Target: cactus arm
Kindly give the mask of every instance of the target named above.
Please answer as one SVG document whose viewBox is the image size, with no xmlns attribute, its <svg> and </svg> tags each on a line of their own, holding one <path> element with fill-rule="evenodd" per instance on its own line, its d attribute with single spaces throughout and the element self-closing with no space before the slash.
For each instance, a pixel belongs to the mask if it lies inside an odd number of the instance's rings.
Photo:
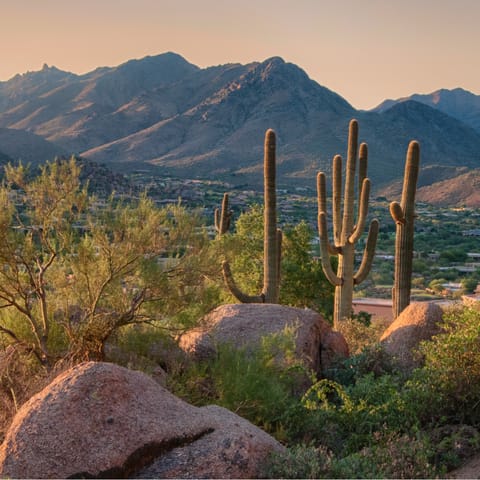
<svg viewBox="0 0 480 480">
<path fill-rule="evenodd" d="M 342 167 L 342 158 L 340 155 L 336 155 L 333 160 L 332 173 L 332 212 L 333 234 L 334 243 L 337 247 L 341 242 L 341 211 Z"/>
<path fill-rule="evenodd" d="M 342 243 L 344 243 L 351 234 L 353 230 L 354 218 L 354 213 L 353 209 L 354 205 L 355 182 L 356 161 L 358 137 L 358 124 L 356 120 L 351 120 L 349 126 L 348 146 L 347 155 L 347 160 L 344 191 L 344 203 L 342 229 Z"/>
<path fill-rule="evenodd" d="M 356 243 L 360 238 L 362 234 L 365 227 L 368 211 L 368 202 L 370 191 L 370 181 L 368 178 L 364 178 L 362 186 L 359 207 L 359 215 L 356 226 L 353 232 L 348 241 L 351 243 Z"/>
<path fill-rule="evenodd" d="M 220 233 L 220 212 L 219 208 L 215 208 L 214 215 L 214 226 L 217 233 Z"/>
<path fill-rule="evenodd" d="M 359 193 L 363 184 L 364 179 L 367 178 L 368 156 L 368 147 L 366 143 L 361 143 L 359 150 L 359 168 L 358 179 Z"/>
<path fill-rule="evenodd" d="M 317 177 L 317 196 L 318 212 L 327 212 L 326 191 L 326 175 L 322 172 L 318 172 Z"/>
<path fill-rule="evenodd" d="M 389 207 L 390 213 L 392 217 L 396 224 L 404 224 L 405 222 L 405 218 L 403 210 L 400 204 L 399 203 L 394 201 L 395 202 L 391 202 Z"/>
<path fill-rule="evenodd" d="M 366 278 L 370 272 L 375 253 L 376 242 L 377 240 L 379 228 L 379 223 L 377 219 L 373 219 L 370 225 L 366 244 L 361 264 L 357 272 L 354 276 L 354 284 L 357 285 L 363 282 Z"/>
<path fill-rule="evenodd" d="M 224 280 L 228 288 L 233 295 L 242 303 L 265 303 L 265 297 L 263 294 L 256 296 L 247 295 L 240 290 L 237 286 L 233 278 L 230 267 L 228 261 L 223 261 L 222 265 Z"/>
<path fill-rule="evenodd" d="M 320 248 L 321 260 L 322 268 L 326 277 L 331 284 L 335 286 L 342 285 L 343 281 L 333 271 L 330 260 L 330 255 L 328 245 L 328 239 L 326 215 L 323 211 L 318 214 L 318 226 L 320 241 Z"/>
<path fill-rule="evenodd" d="M 215 229 L 219 235 L 223 235 L 223 234 L 227 233 L 230 227 L 231 218 L 233 213 L 229 208 L 228 204 L 229 202 L 229 198 L 228 193 L 224 193 L 222 204 L 221 211 L 217 208 L 215 209 L 214 216 L 214 223 Z"/>
<path fill-rule="evenodd" d="M 327 209 L 326 204 L 326 180 L 325 175 L 322 171 L 317 174 L 317 192 L 318 212 L 324 212 L 326 216 Z M 339 249 L 334 245 L 328 241 L 328 233 L 327 235 L 327 244 L 328 250 L 330 255 L 334 255 L 338 254 Z M 326 228 L 324 232 L 327 232 Z"/>
</svg>

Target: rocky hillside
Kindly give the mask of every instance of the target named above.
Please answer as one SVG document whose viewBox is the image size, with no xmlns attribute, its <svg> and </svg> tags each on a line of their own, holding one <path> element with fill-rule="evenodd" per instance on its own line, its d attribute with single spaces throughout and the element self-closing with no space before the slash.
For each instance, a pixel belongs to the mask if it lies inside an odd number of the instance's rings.
<svg viewBox="0 0 480 480">
<path fill-rule="evenodd" d="M 133 60 L 114 68 L 101 68 L 80 76 L 46 66 L 40 71 L 17 76 L 0 84 L 0 127 L 28 131 L 61 148 L 65 153 L 80 153 L 91 160 L 108 164 L 113 168 L 128 170 L 148 167 L 175 176 L 223 179 L 235 184 L 261 185 L 263 137 L 266 128 L 276 129 L 278 142 L 279 185 L 286 182 L 314 186 L 316 171 L 329 171 L 332 157 L 337 153 L 345 155 L 349 119 L 356 117 L 360 122 L 360 138 L 369 144 L 369 174 L 375 187 L 402 176 L 406 149 L 410 139 L 420 140 L 422 150 L 422 165 L 442 164 L 447 166 L 476 168 L 480 165 L 480 134 L 465 123 L 437 109 L 416 101 L 406 101 L 375 112 L 356 111 L 345 99 L 310 79 L 302 69 L 277 57 L 245 65 L 230 64 L 200 69 L 173 52 L 139 60 Z M 4 148 L 0 137 L 0 150 L 16 158 L 22 156 Z"/>
<path fill-rule="evenodd" d="M 466 167 L 448 167 L 437 165 L 422 168 L 419 173 L 416 197 L 417 201 L 431 204 L 439 206 L 455 206 L 480 207 L 480 169 L 470 169 Z M 400 179 L 379 190 L 378 194 L 384 196 L 390 200 L 397 200 L 401 197 L 402 187 L 402 181 Z"/>
</svg>

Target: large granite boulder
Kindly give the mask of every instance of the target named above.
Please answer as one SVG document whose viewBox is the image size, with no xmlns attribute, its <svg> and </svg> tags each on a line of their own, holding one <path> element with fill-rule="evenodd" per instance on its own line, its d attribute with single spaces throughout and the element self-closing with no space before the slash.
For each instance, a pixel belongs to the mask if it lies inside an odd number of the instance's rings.
<svg viewBox="0 0 480 480">
<path fill-rule="evenodd" d="M 337 332 L 333 332 L 330 326 L 321 315 L 312 310 L 285 306 L 274 304 L 228 304 L 216 308 L 205 317 L 200 326 L 185 333 L 180 339 L 179 346 L 197 359 L 204 359 L 214 356 L 218 345 L 227 344 L 237 348 L 254 348 L 260 345 L 263 338 L 273 334 L 280 334 L 288 329 L 293 331 L 295 339 L 296 356 L 309 368 L 320 374 L 331 365 L 335 359 L 348 357 L 348 347 L 342 335 Z"/>
<path fill-rule="evenodd" d="M 0 478 L 62 478 L 73 477 L 96 478 L 124 478 L 134 476 L 150 465 L 159 465 L 152 475 L 167 478 L 250 478 L 258 476 L 260 466 L 270 452 L 284 448 L 278 442 L 264 432 L 238 416 L 220 407 L 194 407 L 176 397 L 145 374 L 107 363 L 85 362 L 63 373 L 42 391 L 30 399 L 17 413 L 0 449 Z"/>
<path fill-rule="evenodd" d="M 403 370 L 409 371 L 422 365 L 423 360 L 416 352 L 420 342 L 431 339 L 435 335 L 441 332 L 441 324 L 443 312 L 442 308 L 437 304 L 429 302 L 416 302 L 410 304 L 385 331 L 380 339 L 381 344 L 397 366 Z"/>
</svg>

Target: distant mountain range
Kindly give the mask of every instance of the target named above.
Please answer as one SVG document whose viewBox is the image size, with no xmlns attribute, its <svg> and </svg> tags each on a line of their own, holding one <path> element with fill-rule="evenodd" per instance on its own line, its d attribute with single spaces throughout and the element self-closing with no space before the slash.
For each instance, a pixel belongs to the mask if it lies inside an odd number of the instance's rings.
<svg viewBox="0 0 480 480">
<path fill-rule="evenodd" d="M 273 128 L 277 131 L 278 183 L 314 186 L 316 171 L 330 171 L 331 158 L 338 153 L 345 155 L 349 119 L 358 118 L 361 140 L 369 144 L 369 175 L 376 189 L 403 176 L 405 154 L 410 139 L 420 141 L 422 167 L 433 166 L 480 168 L 480 97 L 460 89 L 448 90 L 396 100 L 387 100 L 372 111 L 357 111 L 341 96 L 310 79 L 302 69 L 277 57 L 245 65 L 230 64 L 200 69 L 175 53 L 166 54 L 129 61 L 114 68 L 100 68 L 84 75 L 76 75 L 45 65 L 41 71 L 18 75 L 0 85 L 0 151 L 10 158 L 41 162 L 56 155 L 76 154 L 122 171 L 149 169 L 182 177 L 223 179 L 235 184 L 261 185 L 262 179 L 263 137 L 266 129 Z"/>
</svg>

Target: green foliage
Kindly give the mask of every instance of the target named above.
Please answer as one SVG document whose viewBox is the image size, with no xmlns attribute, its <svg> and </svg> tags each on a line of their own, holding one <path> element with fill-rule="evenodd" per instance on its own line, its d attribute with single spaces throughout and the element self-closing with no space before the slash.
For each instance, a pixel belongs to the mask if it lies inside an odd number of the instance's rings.
<svg viewBox="0 0 480 480">
<path fill-rule="evenodd" d="M 431 340 L 422 344 L 420 350 L 425 357 L 425 366 L 415 371 L 413 377 L 409 383 L 409 392 L 413 400 L 418 403 L 420 412 L 426 420 L 453 423 L 465 423 L 473 425 L 480 425 L 480 411 L 479 407 L 480 391 L 480 313 L 477 309 L 463 308 L 451 309 L 444 317 L 443 333 L 438 335 Z"/>
<path fill-rule="evenodd" d="M 248 211 L 241 214 L 235 224 L 235 233 L 230 236 L 223 236 L 221 239 L 225 250 L 225 254 L 230 264 L 235 276 L 235 280 L 239 288 L 246 293 L 252 295 L 257 292 L 262 288 L 263 278 L 263 207 L 255 203 Z"/>
<path fill-rule="evenodd" d="M 350 454 L 370 445 L 373 440 L 372 433 L 387 429 L 393 431 L 407 431 L 416 424 L 415 416 L 403 399 L 399 391 L 400 384 L 398 378 L 390 375 L 383 375 L 377 378 L 372 374 L 368 374 L 357 379 L 353 385 L 344 386 L 334 381 L 326 379 L 321 380 L 315 384 L 307 391 L 302 400 L 306 408 L 317 412 L 322 417 L 325 431 L 321 442 L 337 453 L 344 455 Z"/>
<path fill-rule="evenodd" d="M 462 263 L 466 261 L 468 257 L 464 249 L 458 248 L 451 248 L 444 250 L 440 253 L 440 257 L 439 259 L 441 264 Z"/>
<path fill-rule="evenodd" d="M 286 429 L 299 404 L 297 396 L 298 391 L 307 388 L 311 383 L 310 376 L 295 355 L 294 338 L 291 331 L 287 330 L 284 333 L 265 337 L 258 348 L 240 349 L 227 345 L 220 346 L 215 359 L 205 362 L 193 362 L 187 369 L 171 380 L 171 387 L 175 393 L 185 398 L 190 402 L 199 405 L 215 403 L 235 412 L 283 440 L 288 436 Z"/>
<path fill-rule="evenodd" d="M 117 329 L 130 324 L 146 322 L 162 322 L 165 327 L 181 329 L 218 302 L 220 291 L 213 278 L 218 270 L 211 256 L 213 252 L 200 216 L 177 204 L 159 209 L 146 197 L 125 204 L 113 197 L 103 202 L 93 202 L 79 182 L 79 168 L 73 160 L 47 163 L 37 178 L 27 180 L 24 167 L 6 167 L 7 181 L 0 189 L 0 263 L 0 306 L 4 314 L 0 318 L 0 335 L 11 344 L 35 356 L 40 363 L 50 370 L 59 358 L 73 362 L 85 359 L 103 359 L 105 343 Z"/>
<path fill-rule="evenodd" d="M 327 318 L 332 318 L 334 289 L 332 285 L 327 281 L 320 262 L 312 254 L 312 247 L 314 236 L 314 230 L 303 221 L 295 226 L 285 230 L 283 245 L 284 254 L 282 260 L 282 279 L 280 295 L 280 303 L 287 305 L 299 307 L 307 307 L 320 312 Z"/>
<path fill-rule="evenodd" d="M 411 435 L 378 432 L 373 435 L 374 441 L 370 447 L 362 449 L 345 457 L 337 459 L 332 463 L 328 478 L 435 478 L 439 473 L 431 463 L 432 453 L 428 438 L 420 435 L 416 437 Z"/>
<path fill-rule="evenodd" d="M 292 227 L 286 227 L 283 238 L 282 253 L 280 300 L 281 304 L 299 307 L 308 307 L 320 312 L 327 318 L 331 318 L 333 307 L 333 287 L 326 279 L 320 264 L 312 254 L 312 245 L 314 237 L 314 232 L 305 222 L 301 222 L 297 225 Z M 263 207 L 254 204 L 247 212 L 241 214 L 236 223 L 236 231 L 234 235 L 222 237 L 223 248 L 235 274 L 236 282 L 241 290 L 251 294 L 261 288 L 263 276 Z"/>
</svg>

